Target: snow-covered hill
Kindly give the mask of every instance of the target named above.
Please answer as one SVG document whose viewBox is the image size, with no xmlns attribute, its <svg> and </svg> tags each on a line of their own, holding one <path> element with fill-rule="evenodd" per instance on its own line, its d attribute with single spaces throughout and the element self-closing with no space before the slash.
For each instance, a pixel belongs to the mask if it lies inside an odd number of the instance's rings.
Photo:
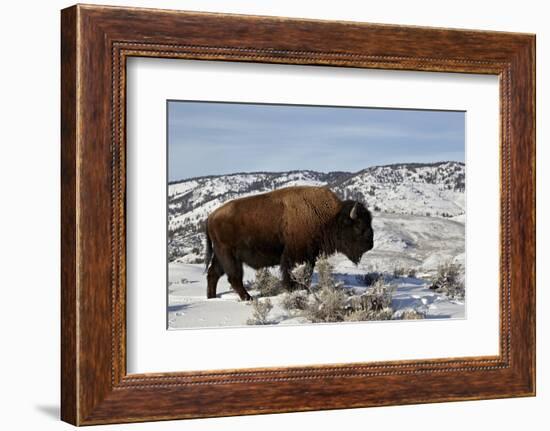
<svg viewBox="0 0 550 431">
<path fill-rule="evenodd" d="M 374 214 L 375 248 L 369 254 L 371 258 L 378 254 L 379 266 L 384 266 L 384 256 L 395 265 L 395 259 L 417 267 L 434 266 L 445 256 L 449 258 L 464 257 L 465 168 L 462 162 L 441 162 L 429 164 L 408 163 L 366 168 L 356 173 L 344 172 L 331 172 L 327 173 L 308 171 L 239 173 L 235 174 L 194 178 L 169 184 L 168 195 L 168 252 L 170 262 L 201 263 L 203 256 L 204 244 L 203 223 L 212 211 L 228 200 L 296 185 L 326 185 L 344 199 L 355 199 L 365 202 Z"/>
<path fill-rule="evenodd" d="M 367 202 L 370 208 L 382 212 L 401 214 L 450 217 L 464 214 L 465 164 L 454 162 L 432 164 L 402 164 L 372 167 L 359 172 L 337 184 L 331 185 L 337 193 L 346 199 L 355 199 Z"/>
</svg>

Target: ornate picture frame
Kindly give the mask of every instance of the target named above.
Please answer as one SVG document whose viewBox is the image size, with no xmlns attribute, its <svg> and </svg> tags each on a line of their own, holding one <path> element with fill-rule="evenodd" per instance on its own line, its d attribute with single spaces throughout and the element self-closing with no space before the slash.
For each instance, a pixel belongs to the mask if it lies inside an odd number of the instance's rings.
<svg viewBox="0 0 550 431">
<path fill-rule="evenodd" d="M 525 34 L 370 24 L 144 9 L 79 5 L 62 10 L 61 19 L 61 140 L 62 277 L 61 290 L 62 319 L 61 330 L 61 418 L 68 423 L 83 425 L 421 403 L 526 396 L 535 395 L 535 35 Z M 500 295 L 499 355 L 493 356 L 282 367 L 132 374 L 126 372 L 126 81 L 126 59 L 144 57 L 378 69 L 486 74 L 498 75 L 500 88 L 500 221 Z"/>
</svg>

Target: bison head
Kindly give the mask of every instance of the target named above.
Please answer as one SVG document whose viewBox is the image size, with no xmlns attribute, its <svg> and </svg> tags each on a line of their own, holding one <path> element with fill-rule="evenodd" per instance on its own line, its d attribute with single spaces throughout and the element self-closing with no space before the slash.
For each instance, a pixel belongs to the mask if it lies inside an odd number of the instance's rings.
<svg viewBox="0 0 550 431">
<path fill-rule="evenodd" d="M 348 200 L 343 202 L 343 206 L 338 215 L 337 222 L 336 247 L 338 251 L 344 253 L 353 263 L 358 264 L 363 254 L 373 248 L 373 240 L 372 217 L 370 211 L 361 203 L 356 201 Z"/>
</svg>

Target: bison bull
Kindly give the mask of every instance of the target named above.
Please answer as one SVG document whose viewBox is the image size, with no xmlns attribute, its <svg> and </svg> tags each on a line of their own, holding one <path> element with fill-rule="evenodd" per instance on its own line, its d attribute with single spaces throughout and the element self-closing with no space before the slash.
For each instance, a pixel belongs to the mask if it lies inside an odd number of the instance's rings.
<svg viewBox="0 0 550 431">
<path fill-rule="evenodd" d="M 341 201 L 335 193 L 324 187 L 301 187 L 284 188 L 263 194 L 228 201 L 209 215 L 206 226 L 206 240 L 207 298 L 215 298 L 218 279 L 225 273 L 232 287 L 244 301 L 251 299 L 243 284 L 243 262 L 255 269 L 280 265 L 284 287 L 289 290 L 293 288 L 290 273 L 295 264 L 308 263 L 313 267 L 319 254 L 329 255 L 340 251 L 357 265 L 362 255 L 373 247 L 372 217 L 367 208 L 360 202 L 349 200 Z"/>
</svg>

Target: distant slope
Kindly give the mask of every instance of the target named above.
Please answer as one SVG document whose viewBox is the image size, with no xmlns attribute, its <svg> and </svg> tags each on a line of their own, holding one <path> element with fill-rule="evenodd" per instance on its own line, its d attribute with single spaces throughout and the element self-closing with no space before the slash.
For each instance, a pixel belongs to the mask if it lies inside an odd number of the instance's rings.
<svg viewBox="0 0 550 431">
<path fill-rule="evenodd" d="M 331 187 L 345 199 L 357 199 L 368 203 L 369 207 L 379 211 L 401 214 L 451 217 L 463 214 L 465 206 L 464 196 L 465 182 L 465 164 L 454 162 L 445 162 L 434 164 L 403 164 L 373 167 L 366 169 Z"/>
<path fill-rule="evenodd" d="M 200 262 L 203 255 L 204 240 L 203 225 L 209 213 L 228 200 L 269 191 L 284 187 L 299 185 L 326 185 L 344 199 L 354 199 L 366 202 L 377 218 L 383 218 L 377 222 L 379 229 L 375 233 L 380 239 L 384 238 L 380 246 L 388 247 L 387 241 L 415 246 L 407 239 L 408 235 L 406 227 L 394 230 L 392 222 L 383 223 L 384 214 L 446 219 L 451 217 L 461 220 L 465 211 L 465 165 L 458 162 L 440 162 L 428 164 L 409 163 L 371 167 L 355 173 L 343 172 L 333 172 L 325 173 L 306 170 L 302 171 L 242 173 L 195 178 L 171 183 L 168 189 L 168 246 L 169 260 L 190 263 Z M 455 224 L 464 227 L 463 221 L 449 221 L 453 242 L 457 237 Z M 448 244 L 452 250 L 449 254 L 456 255 L 464 246 L 462 237 L 462 244 Z M 441 229 L 438 244 L 445 241 L 445 229 Z M 426 258 L 425 253 L 420 253 L 421 259 Z M 419 219 L 415 217 L 415 224 L 418 225 Z M 445 222 L 436 222 L 438 226 Z"/>
</svg>

